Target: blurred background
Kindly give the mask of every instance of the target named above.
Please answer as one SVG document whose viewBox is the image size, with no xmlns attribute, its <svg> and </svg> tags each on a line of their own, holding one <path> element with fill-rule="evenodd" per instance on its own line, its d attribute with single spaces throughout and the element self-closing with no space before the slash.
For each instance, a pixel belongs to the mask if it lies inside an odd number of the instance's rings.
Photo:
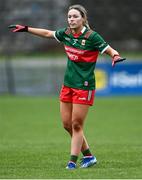
<svg viewBox="0 0 142 180">
<path fill-rule="evenodd" d="M 91 28 L 100 33 L 105 40 L 115 49 L 119 51 L 121 55 L 127 58 L 127 61 L 117 66 L 116 68 L 112 69 L 110 59 L 105 55 L 99 57 L 99 59 L 96 70 L 97 86 L 97 95 L 114 95 L 118 94 L 125 95 L 142 95 L 142 28 L 141 23 L 142 13 L 141 9 L 142 5 L 142 0 L 121 0 L 117 1 L 111 0 L 67 0 L 21 0 L 23 1 L 15 0 L 0 0 L 0 15 L 1 19 L 0 38 L 0 94 L 39 95 L 57 95 L 62 84 L 64 72 L 66 64 L 66 58 L 62 44 L 57 43 L 56 40 L 46 39 L 23 33 L 13 33 L 7 28 L 11 24 L 21 24 L 36 27 L 45 28 L 53 30 L 56 30 L 67 26 L 67 15 L 68 7 L 73 4 L 82 4 L 88 11 L 88 17 Z"/>
</svg>

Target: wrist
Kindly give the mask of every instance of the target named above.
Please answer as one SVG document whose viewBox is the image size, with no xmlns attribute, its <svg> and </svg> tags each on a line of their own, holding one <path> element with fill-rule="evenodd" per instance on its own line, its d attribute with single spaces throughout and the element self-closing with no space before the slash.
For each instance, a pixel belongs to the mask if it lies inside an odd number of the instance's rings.
<svg viewBox="0 0 142 180">
<path fill-rule="evenodd" d="M 120 56 L 119 54 L 115 54 L 114 53 L 113 58 L 117 57 L 121 57 Z"/>
<path fill-rule="evenodd" d="M 25 29 L 25 31 L 28 32 L 28 28 L 29 28 L 26 24 Z"/>
</svg>

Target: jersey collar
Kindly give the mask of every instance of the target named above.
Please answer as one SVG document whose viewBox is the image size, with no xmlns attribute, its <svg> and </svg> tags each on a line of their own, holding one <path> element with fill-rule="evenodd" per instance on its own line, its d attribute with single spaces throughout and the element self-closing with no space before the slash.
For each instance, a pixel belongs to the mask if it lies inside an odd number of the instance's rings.
<svg viewBox="0 0 142 180">
<path fill-rule="evenodd" d="M 86 28 L 85 26 L 84 26 L 81 31 L 81 32 L 77 34 L 73 34 L 74 38 L 77 38 L 85 32 Z"/>
<path fill-rule="evenodd" d="M 85 31 L 86 29 L 86 27 L 84 26 L 81 31 L 82 35 Z"/>
</svg>

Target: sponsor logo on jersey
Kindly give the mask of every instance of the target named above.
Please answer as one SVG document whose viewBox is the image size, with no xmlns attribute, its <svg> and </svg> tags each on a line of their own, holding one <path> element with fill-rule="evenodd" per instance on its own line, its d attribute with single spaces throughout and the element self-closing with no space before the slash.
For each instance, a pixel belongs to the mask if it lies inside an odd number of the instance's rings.
<svg viewBox="0 0 142 180">
<path fill-rule="evenodd" d="M 68 56 L 71 60 L 76 61 L 78 60 L 78 56 L 73 54 L 69 52 L 66 52 Z"/>
<path fill-rule="evenodd" d="M 65 40 L 70 41 L 70 38 L 69 37 L 65 37 Z"/>
<path fill-rule="evenodd" d="M 68 46 L 65 45 L 64 47 L 67 54 L 70 60 L 74 61 L 87 62 L 96 62 L 98 55 L 98 51 L 94 51 L 84 50 Z"/>
<path fill-rule="evenodd" d="M 71 53 L 73 53 L 83 55 L 85 52 L 86 51 L 74 48 L 67 46 L 65 46 L 65 50 Z"/>
</svg>

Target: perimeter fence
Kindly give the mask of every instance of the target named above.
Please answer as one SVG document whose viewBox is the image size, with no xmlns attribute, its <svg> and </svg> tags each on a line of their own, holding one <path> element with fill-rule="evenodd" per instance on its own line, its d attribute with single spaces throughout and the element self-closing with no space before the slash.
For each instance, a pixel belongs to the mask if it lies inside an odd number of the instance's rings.
<svg viewBox="0 0 142 180">
<path fill-rule="evenodd" d="M 0 94 L 7 94 L 22 95 L 35 96 L 54 95 L 58 95 L 63 82 L 64 73 L 65 73 L 66 62 L 66 58 L 57 59 L 57 60 L 51 58 L 47 60 L 41 58 L 32 59 L 12 60 L 8 59 L 0 62 Z M 111 68 L 110 60 L 103 59 L 105 60 L 99 60 L 96 66 L 95 72 L 96 78 L 96 85 L 97 89 L 96 91 L 97 95 L 105 96 L 112 95 L 142 95 L 142 61 L 128 61 L 123 63 L 117 64 L 115 68 Z"/>
</svg>

